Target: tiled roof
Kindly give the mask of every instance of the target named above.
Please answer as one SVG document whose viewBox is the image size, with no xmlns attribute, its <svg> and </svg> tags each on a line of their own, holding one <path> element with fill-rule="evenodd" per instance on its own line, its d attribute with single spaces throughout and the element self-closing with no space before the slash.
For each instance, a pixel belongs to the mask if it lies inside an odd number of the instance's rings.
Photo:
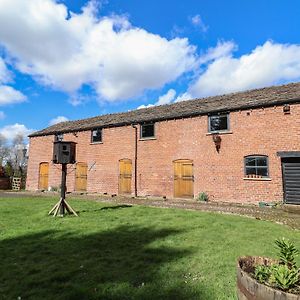
<svg viewBox="0 0 300 300">
<path fill-rule="evenodd" d="M 283 85 L 251 90 L 243 92 L 234 93 L 198 99 L 184 101 L 176 103 L 135 110 L 127 112 L 103 115 L 85 119 L 73 121 L 62 122 L 31 134 L 30 137 L 54 134 L 59 133 L 73 132 L 87 130 L 98 127 L 114 127 L 128 125 L 135 123 L 141 123 L 149 121 L 158 121 L 196 116 L 225 111 L 230 111 L 278 105 L 286 103 L 300 102 L 300 82 Z"/>
</svg>

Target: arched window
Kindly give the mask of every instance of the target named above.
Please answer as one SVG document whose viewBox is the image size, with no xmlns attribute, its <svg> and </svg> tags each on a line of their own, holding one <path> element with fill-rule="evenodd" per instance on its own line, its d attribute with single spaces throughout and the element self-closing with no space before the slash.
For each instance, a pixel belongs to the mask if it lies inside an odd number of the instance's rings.
<svg viewBox="0 0 300 300">
<path fill-rule="evenodd" d="M 268 156 L 262 155 L 252 155 L 244 157 L 245 173 L 245 177 L 265 178 L 270 176 L 269 175 L 268 160 Z"/>
</svg>

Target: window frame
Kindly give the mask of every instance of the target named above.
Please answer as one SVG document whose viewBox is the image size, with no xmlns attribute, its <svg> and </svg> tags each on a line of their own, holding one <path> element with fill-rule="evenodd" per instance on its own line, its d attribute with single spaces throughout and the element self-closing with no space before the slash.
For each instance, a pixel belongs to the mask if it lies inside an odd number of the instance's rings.
<svg viewBox="0 0 300 300">
<path fill-rule="evenodd" d="M 103 143 L 103 128 L 101 127 L 97 127 L 99 128 L 95 128 L 91 129 L 91 144 L 99 144 Z M 101 141 L 93 141 L 93 132 L 97 130 L 98 132 L 100 129 L 101 133 Z"/>
<path fill-rule="evenodd" d="M 268 155 L 256 154 L 252 154 L 250 155 L 244 156 L 244 178 L 250 178 L 252 177 L 247 177 L 251 174 L 247 174 L 246 170 L 248 169 L 246 168 L 255 168 L 255 174 L 252 175 L 258 176 L 262 177 L 256 177 L 254 178 L 263 179 L 270 178 L 269 165 L 269 159 Z M 266 158 L 266 166 L 257 166 L 257 163 L 255 163 L 255 166 L 246 166 L 246 159 L 248 158 L 256 158 L 254 159 L 261 158 Z M 257 173 L 257 169 L 265 169 L 267 170 L 267 174 L 266 176 L 262 176 Z"/>
<path fill-rule="evenodd" d="M 142 140 L 155 139 L 156 137 L 156 129 L 155 122 L 145 122 L 147 123 L 140 124 L 140 140 Z M 153 136 L 144 137 L 142 136 L 143 130 L 143 126 L 150 126 L 148 125 L 153 125 Z"/>
<path fill-rule="evenodd" d="M 211 133 L 219 133 L 226 132 L 230 131 L 230 116 L 229 118 L 230 113 L 229 112 L 225 113 L 227 112 L 223 113 L 213 114 L 208 115 L 208 132 Z M 221 116 L 226 116 L 227 122 L 227 127 L 226 129 L 218 130 L 212 130 L 211 127 L 211 117 L 219 117 Z"/>
</svg>

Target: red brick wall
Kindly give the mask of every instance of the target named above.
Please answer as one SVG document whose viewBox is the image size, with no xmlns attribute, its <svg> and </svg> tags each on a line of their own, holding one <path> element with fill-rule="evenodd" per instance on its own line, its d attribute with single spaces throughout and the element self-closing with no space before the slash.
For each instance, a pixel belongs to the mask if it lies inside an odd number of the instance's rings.
<svg viewBox="0 0 300 300">
<path fill-rule="evenodd" d="M 191 159 L 194 163 L 194 192 L 195 198 L 201 192 L 206 192 L 212 201 L 250 202 L 267 201 L 281 201 L 283 196 L 280 158 L 276 156 L 277 151 L 287 151 L 300 150 L 300 105 L 291 105 L 291 115 L 285 115 L 281 106 L 262 109 L 257 109 L 230 113 L 230 133 L 221 135 L 221 148 L 218 154 L 212 139 L 212 135 L 207 134 L 207 116 L 159 122 L 155 124 L 156 139 L 152 140 L 138 141 L 138 195 L 145 195 L 173 197 L 173 161 L 177 159 Z M 130 158 L 134 164 L 134 147 L 135 131 L 131 126 L 120 127 L 103 129 L 103 144 L 90 144 L 90 131 L 76 133 L 77 137 L 72 133 L 64 135 L 64 140 L 77 141 L 77 161 L 88 163 L 88 192 L 95 192 L 113 194 L 118 194 L 119 160 L 123 158 Z M 52 143 L 55 136 L 31 137 L 30 142 L 27 190 L 38 190 L 39 162 L 50 162 L 49 186 L 58 186 L 60 182 L 60 176 L 59 165 L 51 164 L 52 154 Z M 252 154 L 268 155 L 269 159 L 269 166 L 270 180 L 251 179 L 244 179 L 244 156 Z M 67 181 L 68 191 L 74 191 L 75 175 L 74 166 L 69 166 L 69 172 Z M 134 173 L 132 179 L 132 192 L 134 192 Z"/>
</svg>

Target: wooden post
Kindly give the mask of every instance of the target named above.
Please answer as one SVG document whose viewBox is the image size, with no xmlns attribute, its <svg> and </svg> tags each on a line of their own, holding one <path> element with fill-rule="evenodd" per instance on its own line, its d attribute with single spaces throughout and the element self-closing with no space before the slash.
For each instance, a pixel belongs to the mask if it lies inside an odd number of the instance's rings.
<svg viewBox="0 0 300 300">
<path fill-rule="evenodd" d="M 62 164 L 62 169 L 61 186 L 61 198 L 63 202 L 65 201 L 66 187 L 66 180 L 67 168 L 67 164 Z M 62 205 L 60 207 L 60 215 L 62 215 L 63 216 L 65 212 L 65 207 L 66 206 Z"/>
</svg>

